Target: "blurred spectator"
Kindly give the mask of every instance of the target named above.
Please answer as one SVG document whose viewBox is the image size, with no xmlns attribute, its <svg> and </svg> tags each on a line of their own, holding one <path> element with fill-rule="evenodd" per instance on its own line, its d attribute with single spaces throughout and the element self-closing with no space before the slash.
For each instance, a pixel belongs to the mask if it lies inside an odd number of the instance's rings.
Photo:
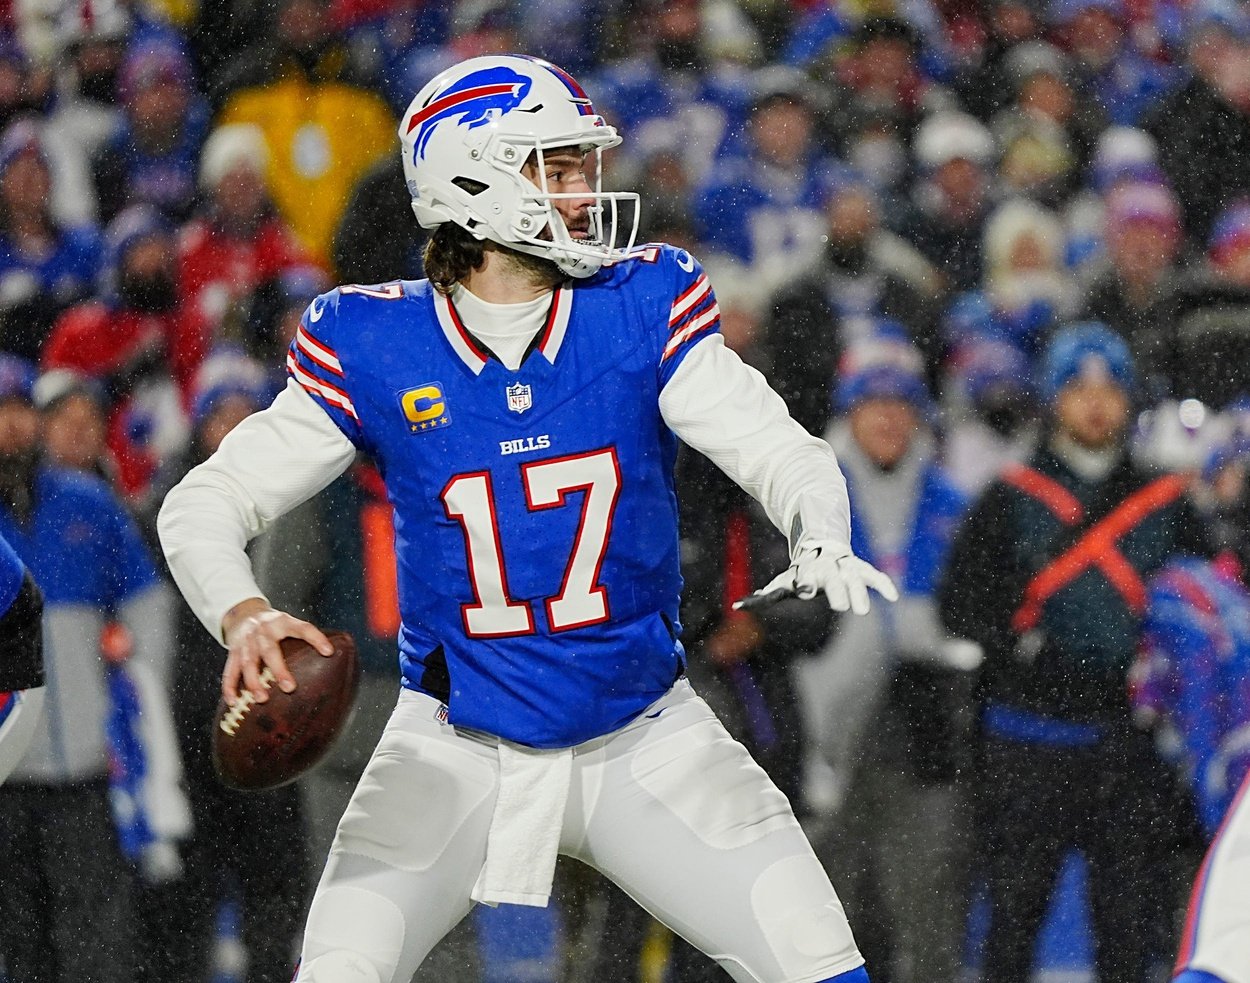
<svg viewBox="0 0 1250 983">
<path fill-rule="evenodd" d="M 1158 142 L 1161 163 L 1181 203 L 1186 231 L 1200 241 L 1207 238 L 1216 216 L 1236 199 L 1250 190 L 1250 170 L 1243 165 L 1250 151 L 1250 18 L 1239 4 L 1194 4 L 1188 42 L 1188 62 L 1194 73 L 1187 83 L 1166 98 L 1144 124 Z"/>
<path fill-rule="evenodd" d="M 163 983 L 210 983 L 218 907 L 237 889 L 241 908 L 241 934 L 249 981 L 285 979 L 291 972 L 292 948 L 300 932 L 301 903 L 309 888 L 305 828 L 299 788 L 293 785 L 265 792 L 241 792 L 225 788 L 217 777 L 206 738 L 220 698 L 220 675 L 225 653 L 185 604 L 179 603 L 176 617 L 173 696 L 179 741 L 185 764 L 195 834 L 183 845 L 183 876 L 157 890 L 144 892 L 140 932 L 146 957 L 146 979 Z M 185 454 L 166 462 L 156 482 L 146 523 L 152 528 L 164 492 L 213 452 L 236 424 L 268 403 L 272 393 L 263 368 L 233 349 L 215 349 L 199 368 L 193 388 L 192 441 Z M 260 827 L 267 831 L 263 838 L 254 834 Z"/>
<path fill-rule="evenodd" d="M 223 337 L 241 345 L 248 354 L 273 374 L 280 388 L 287 380 L 285 359 L 303 313 L 313 299 L 334 285 L 318 267 L 305 266 L 291 268 L 259 285 L 232 314 L 223 327 Z"/>
<path fill-rule="evenodd" d="M 933 594 L 965 502 L 938 463 L 931 421 L 933 409 L 917 352 L 896 340 L 881 339 L 847 349 L 835 398 L 839 417 L 827 433 L 847 480 L 853 506 L 852 545 L 893 577 L 902 597 L 891 609 L 840 622 L 838 636 L 819 657 L 798 663 L 798 693 L 813 746 L 812 776 L 840 793 L 828 841 L 814 844 L 834 876 L 850 917 L 855 919 L 858 944 L 878 973 L 897 983 L 956 979 L 963 945 L 965 883 L 961 841 L 963 817 L 954 779 L 962 766 L 970 717 L 971 677 L 951 661 L 952 649 L 937 617 Z"/>
<path fill-rule="evenodd" d="M 846 337 L 843 325 L 849 319 L 887 318 L 900 323 L 924 355 L 927 369 L 934 372 L 944 352 L 936 328 L 935 275 L 927 261 L 902 239 L 882 228 L 878 195 L 853 174 L 842 174 L 829 190 L 825 204 L 826 240 L 818 266 L 779 287 L 769 303 L 771 311 L 764 345 L 771 384 L 784 396 L 793 416 L 812 433 L 823 434 L 831 412 L 832 381 Z"/>
<path fill-rule="evenodd" d="M 0 350 L 36 360 L 57 316 L 70 305 L 89 296 L 97 275 L 100 258 L 100 239 L 92 227 L 63 228 L 50 211 L 52 184 L 46 147 L 33 120 L 19 120 L 0 136 Z"/>
<path fill-rule="evenodd" d="M 347 49 L 333 36 L 326 0 L 280 0 L 273 10 L 272 37 L 240 55 L 227 72 L 216 98 L 222 105 L 217 124 L 254 123 L 264 133 L 269 153 L 269 189 L 277 208 L 313 260 L 328 265 L 331 241 L 357 180 L 395 143 L 395 123 L 384 102 L 376 95 L 352 84 Z"/>
<path fill-rule="evenodd" d="M 944 101 L 925 76 L 918 62 L 920 39 L 915 29 L 905 21 L 896 17 L 870 16 L 858 25 L 848 40 L 848 47 L 836 62 L 836 87 L 830 99 L 831 111 L 822 119 L 837 142 L 836 147 L 844 149 L 848 146 L 847 134 L 858 131 L 860 117 L 867 116 L 890 121 L 889 134 L 908 146 L 925 108 L 935 109 Z"/>
<path fill-rule="evenodd" d="M 28 59 L 15 38 L 7 32 L 0 32 L 0 130 L 5 129 L 18 118 L 26 114 L 46 112 L 49 107 L 46 102 L 52 93 L 37 93 L 33 88 Z"/>
<path fill-rule="evenodd" d="M 1250 597 L 1236 575 L 1225 565 L 1184 558 L 1167 565 L 1150 583 L 1151 601 L 1145 627 L 1143 647 L 1134 670 L 1132 694 L 1136 718 L 1156 730 L 1160 749 L 1189 780 L 1207 842 L 1214 838 L 1241 785 L 1250 772 L 1250 748 L 1243 739 L 1250 722 Z M 1234 484 L 1234 497 L 1244 499 L 1244 475 Z"/>
<path fill-rule="evenodd" d="M 61 213 L 63 219 L 77 223 L 96 222 L 98 217 L 90 163 L 99 148 L 123 125 L 119 91 L 119 77 L 132 25 L 129 12 L 116 0 L 85 0 L 81 3 L 48 4 L 26 3 L 27 13 L 20 17 L 19 35 L 26 51 L 35 59 L 46 58 L 58 70 L 58 91 L 45 128 L 45 138 L 53 150 L 57 182 L 74 211 Z"/>
<path fill-rule="evenodd" d="M 105 224 L 128 205 L 148 204 L 162 211 L 172 222 L 185 221 L 194 206 L 199 155 L 209 126 L 206 102 L 195 91 L 190 65 L 185 55 L 176 47 L 164 41 L 132 45 L 124 60 L 118 84 L 124 115 L 122 124 L 99 149 L 91 162 L 100 219 Z"/>
<path fill-rule="evenodd" d="M 332 261 L 337 280 L 349 283 L 369 284 L 395 279 L 419 277 L 422 269 L 421 254 L 427 235 L 417 224 L 411 208 L 411 196 L 405 184 L 402 162 L 398 155 L 388 155 L 372 166 L 355 186 L 332 243 Z"/>
<path fill-rule="evenodd" d="M 1164 186 L 1149 184 L 1129 184 L 1110 193 L 1105 211 L 1108 265 L 1087 288 L 1085 316 L 1105 322 L 1123 336 L 1130 346 L 1140 373 L 1143 395 L 1152 400 L 1175 394 L 1175 381 L 1179 372 L 1177 330 L 1180 279 L 1177 259 L 1183 241 L 1178 203 Z"/>
<path fill-rule="evenodd" d="M 1095 104 L 1113 123 L 1133 126 L 1173 88 L 1176 82 L 1176 73 L 1164 64 L 1145 56 L 1134 47 L 1128 36 L 1127 5 L 1123 0 L 1053 0 L 1049 10 L 1057 22 L 1057 29 L 1072 52 L 1079 96 Z"/>
<path fill-rule="evenodd" d="M 202 92 L 216 105 L 214 98 L 226 67 L 243 51 L 264 40 L 267 30 L 269 5 L 250 0 L 218 0 L 210 3 L 191 0 L 195 7 L 192 24 L 184 28 L 195 60 L 195 75 L 204 82 Z"/>
<path fill-rule="evenodd" d="M 1250 442 L 1250 430 L 1247 404 L 1243 402 L 1230 411 L 1232 425 L 1229 432 L 1203 463 L 1201 488 L 1205 491 L 1206 505 L 1211 518 L 1212 534 L 1217 545 L 1235 558 L 1239 576 L 1244 583 L 1250 585 Z"/>
<path fill-rule="evenodd" d="M 965 337 L 953 352 L 944 390 L 953 406 L 946 426 L 943 457 L 948 475 L 965 496 L 974 500 L 997 475 L 1011 464 L 1022 463 L 1032 455 L 1038 436 L 1038 424 L 1030 365 L 1022 350 L 1007 341 L 978 334 Z"/>
<path fill-rule="evenodd" d="M 722 159 L 698 195 L 694 214 L 699 238 L 706 248 L 753 265 L 767 282 L 774 283 L 807 267 L 818 258 L 822 228 L 821 204 L 830 166 L 814 143 L 813 87 L 799 76 L 778 71 L 764 77 L 748 123 L 748 151 L 745 157 Z"/>
<path fill-rule="evenodd" d="M 517 33 L 518 5 L 508 0 L 461 0 L 455 3 L 429 5 L 436 8 L 441 7 L 446 30 L 434 29 L 438 39 L 428 39 L 414 33 L 407 44 L 391 55 L 390 64 L 384 70 L 387 76 L 385 91 L 397 112 L 403 112 L 415 94 L 432 78 L 461 61 L 472 57 L 502 54 L 523 50 Z"/>
<path fill-rule="evenodd" d="M 1141 638 L 1146 592 L 1142 581 L 1179 553 L 1210 554 L 1210 543 L 1178 477 L 1155 478 L 1132 465 L 1125 451 L 1135 369 L 1126 343 L 1103 325 L 1088 322 L 1057 332 L 1044 354 L 1043 385 L 1052 416 L 1048 440 L 1027 465 L 1008 470 L 982 497 L 956 538 L 939 597 L 942 620 L 951 631 L 980 643 L 983 650 L 978 846 L 988 873 L 991 917 L 982 973 L 987 983 L 1018 983 L 1031 975 L 1035 942 L 1060 867 L 1070 849 L 1080 850 L 1088 863 L 1098 979 L 1141 983 L 1151 956 L 1150 930 L 1164 911 L 1155 871 L 1189 821 L 1177 805 L 1172 778 L 1146 735 L 1132 725 L 1126 680 Z"/>
<path fill-rule="evenodd" d="M 932 262 L 951 291 L 976 289 L 982 268 L 981 249 L 982 227 L 990 205 L 990 184 L 994 153 L 993 141 L 987 129 L 973 118 L 963 113 L 941 111 L 927 119 L 918 129 L 914 144 L 914 151 L 920 171 L 914 190 L 914 211 L 902 229 L 902 234 Z"/>
<path fill-rule="evenodd" d="M 1193 397 L 1220 409 L 1239 397 L 1250 394 L 1250 200 L 1231 206 L 1215 220 L 1207 246 L 1207 264 L 1194 271 L 1183 286 L 1179 300 L 1177 373 L 1174 387 L 1177 398 Z"/>
<path fill-rule="evenodd" d="M 1097 134 L 1106 124 L 1095 103 L 1079 100 L 1072 83 L 1072 69 L 1066 57 L 1056 47 L 1036 41 L 1015 48 L 1005 60 L 1016 92 L 1012 106 L 994 118 L 993 129 L 1002 154 L 999 170 L 1007 193 L 1027 194 L 1053 207 L 1063 202 L 1079 186 Z"/>
<path fill-rule="evenodd" d="M 49 465 L 92 474 L 106 481 L 112 481 L 114 475 L 106 444 L 109 406 L 102 386 L 98 381 L 69 369 L 54 369 L 39 376 L 33 388 L 33 405 L 41 416 L 43 453 Z"/>
<path fill-rule="evenodd" d="M 161 459 L 183 447 L 187 434 L 182 392 L 196 367 L 195 360 L 202 348 L 198 318 L 194 311 L 178 309 L 176 250 L 172 229 L 152 210 L 140 206 L 123 212 L 106 230 L 103 297 L 71 308 L 58 321 L 43 351 L 43 368 L 71 368 L 102 381 L 112 404 L 109 444 L 117 462 L 119 489 L 126 495 L 138 494 L 146 485 Z"/>
<path fill-rule="evenodd" d="M 136 725 L 147 763 L 139 803 L 149 830 L 165 848 L 188 832 L 189 819 L 170 707 L 171 599 L 133 523 L 106 485 L 94 477 L 41 464 L 37 446 L 38 421 L 28 384 L 0 396 L 0 530 L 32 572 L 45 597 L 44 630 L 48 699 L 33 745 L 0 791 L 0 859 L 7 873 L 0 897 L 0 946 L 10 979 L 68 981 L 84 978 L 125 983 L 135 980 L 135 929 L 132 906 L 134 874 L 121 855 L 108 796 L 109 751 L 105 736 L 110 701 L 100 640 L 107 616 L 118 617 L 134 642 L 127 666 L 143 708 Z"/>
<path fill-rule="evenodd" d="M 429 52 L 446 41 L 453 11 L 446 5 L 417 0 L 332 0 L 332 22 L 347 38 L 353 64 L 360 75 L 359 81 L 383 95 L 393 110 L 398 113 L 406 107 L 413 94 L 428 78 L 416 79 L 411 72 L 412 65 L 422 65 Z M 513 45 L 505 50 L 526 50 L 520 45 Z"/>
<path fill-rule="evenodd" d="M 695 184 L 706 182 L 719 156 L 746 153 L 744 131 L 755 89 L 749 67 L 759 53 L 757 37 L 739 20 L 735 22 L 741 37 L 736 41 L 715 30 L 714 7 L 695 0 L 643 0 L 622 6 L 621 14 L 624 49 L 584 81 L 595 94 L 595 103 L 613 124 L 633 135 L 641 147 L 627 140 L 620 156 L 634 161 L 649 142 L 646 131 L 655 122 L 676 129 L 683 137 L 681 149 L 684 167 Z"/>
<path fill-rule="evenodd" d="M 655 232 L 675 224 L 693 226 L 694 181 L 687 147 L 688 139 L 680 123 L 667 119 L 657 119 L 644 125 L 637 137 L 637 173 L 620 178 L 621 185 L 636 188 L 643 202 L 638 241 L 667 241 Z"/>
<path fill-rule="evenodd" d="M 985 295 L 994 316 L 995 328 L 1030 357 L 1039 350 L 1046 333 L 1055 323 L 1069 319 L 1078 309 L 1079 294 L 1076 284 L 1064 266 L 1064 233 L 1058 218 L 1046 208 L 1025 199 L 1012 199 L 995 208 L 985 225 L 983 252 Z"/>
<path fill-rule="evenodd" d="M 1042 31 L 1037 9 L 1023 0 L 994 0 L 986 5 L 986 37 L 978 60 L 970 69 L 960 73 L 956 83 L 961 102 L 972 115 L 987 123 L 1006 106 L 1016 90 L 1016 78 L 1007 65 L 1007 59 L 1018 46 L 1040 38 Z"/>
<path fill-rule="evenodd" d="M 267 190 L 267 149 L 262 131 L 251 123 L 221 126 L 210 135 L 199 161 L 199 184 L 203 201 L 196 217 L 182 229 L 178 240 L 180 304 L 195 309 L 206 326 L 200 343 L 208 345 L 228 312 L 259 284 L 307 261 L 286 224 L 275 214 Z"/>
<path fill-rule="evenodd" d="M 1167 179 L 1158 163 L 1158 148 L 1153 138 L 1143 130 L 1130 127 L 1112 126 L 1104 130 L 1098 137 L 1090 164 L 1087 184 L 1070 199 L 1063 213 L 1068 234 L 1068 261 L 1079 276 L 1087 279 L 1099 273 L 1099 264 L 1105 260 L 1107 227 L 1106 204 L 1108 197 L 1122 185 L 1135 184 L 1155 184 L 1168 191 Z"/>
<path fill-rule="evenodd" d="M 801 813 L 802 809 L 802 724 L 791 711 L 797 699 L 793 676 L 794 662 L 804 653 L 817 651 L 826 639 L 831 619 L 828 611 L 810 610 L 804 604 L 780 604 L 756 612 L 731 610 L 732 603 L 763 585 L 779 551 L 784 563 L 785 544 L 760 509 L 749 507 L 744 493 L 701 455 L 684 452 L 676 474 L 679 499 L 700 506 L 683 510 L 682 552 L 687 589 L 683 594 L 682 620 L 690 667 L 707 698 L 713 700 L 731 733 L 748 745 L 755 757 Z M 707 273 L 716 280 L 725 344 L 750 363 L 760 332 L 759 310 L 746 280 L 730 281 L 731 269 L 713 266 Z"/>
</svg>

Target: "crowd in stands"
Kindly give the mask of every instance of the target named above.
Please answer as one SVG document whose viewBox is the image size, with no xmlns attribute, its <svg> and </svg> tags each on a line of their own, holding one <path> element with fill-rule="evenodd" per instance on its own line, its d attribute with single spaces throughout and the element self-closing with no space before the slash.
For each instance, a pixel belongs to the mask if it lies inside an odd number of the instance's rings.
<svg viewBox="0 0 1250 983">
<path fill-rule="evenodd" d="M 152 525 L 164 492 L 284 385 L 286 352 L 306 304 L 333 285 L 420 277 L 422 245 L 397 154 L 396 126 L 412 95 L 441 69 L 469 56 L 525 51 L 572 71 L 625 143 L 604 157 L 605 187 L 641 192 L 641 241 L 667 240 L 699 257 L 718 293 L 725 342 L 764 373 L 802 425 L 834 445 L 851 488 L 857 553 L 895 577 L 904 599 L 857 621 L 792 602 L 758 616 L 732 613 L 726 603 L 767 581 L 785 548 L 753 503 L 700 458 L 682 457 L 677 488 L 702 507 L 683 521 L 688 590 L 683 610 L 691 675 L 808 821 L 878 981 L 956 980 L 967 962 L 966 917 L 978 882 L 990 891 L 985 980 L 1020 983 L 1063 859 L 1072 848 L 1086 856 L 1098 979 L 1138 983 L 1173 954 L 1182 888 L 1250 760 L 1227 744 L 1250 686 L 1250 489 L 1250 7 L 1240 0 L 497 0 L 6 0 L 0 3 L 0 528 L 20 551 L 48 597 L 54 721 L 36 755 L 0 792 L 0 870 L 33 866 L 19 893 L 0 894 L 0 953 L 10 981 L 75 979 L 88 961 L 101 981 L 205 979 L 214 908 L 223 891 L 240 896 L 251 980 L 284 979 L 314 866 L 393 697 L 394 591 L 384 482 L 364 459 L 258 549 L 262 584 L 290 610 L 354 631 L 376 683 L 328 785 L 302 800 L 292 789 L 243 800 L 216 786 L 203 735 L 216 698 L 214 645 L 165 582 Z M 117 751 L 118 665 L 136 665 L 138 698 L 155 688 L 174 694 L 147 711 L 148 766 Z M 589 980 L 635 979 L 646 932 L 627 914 L 608 919 Z M 710 964 L 674 948 L 669 975 L 677 983 L 703 978 Z M 1030 578 L 1066 555 L 1072 574 L 1040 598 Z M 128 835 L 90 851 L 59 842 L 98 834 L 108 815 Z M 279 863 L 240 832 L 262 826 L 292 846 Z M 1213 666 L 1196 688 L 1186 659 Z M 1078 553 L 1089 535 L 1110 561 Z M 1137 521 L 1108 528 L 1129 504 Z M 161 664 L 161 632 L 178 639 Z"/>
</svg>

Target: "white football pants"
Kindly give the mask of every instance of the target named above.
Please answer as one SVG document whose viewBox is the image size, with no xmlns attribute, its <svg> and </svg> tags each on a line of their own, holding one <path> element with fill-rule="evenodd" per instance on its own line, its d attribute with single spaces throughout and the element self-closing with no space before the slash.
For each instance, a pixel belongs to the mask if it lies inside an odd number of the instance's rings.
<svg viewBox="0 0 1250 983">
<path fill-rule="evenodd" d="M 1194 974 L 1208 974 L 1226 983 L 1250 983 L 1250 778 L 1248 774 L 1212 843 L 1194 885 L 1176 968 Z M 1190 979 L 1189 974 L 1182 974 L 1177 981 Z"/>
<path fill-rule="evenodd" d="M 794 817 L 788 801 L 684 679 L 625 728 L 574 748 L 572 783 L 563 820 L 559 852 L 585 862 L 613 880 L 651 914 L 714 959 L 739 983 L 816 983 L 863 965 L 841 904 Z M 343 817 L 309 913 L 297 981 L 301 983 L 406 983 L 433 946 L 470 911 L 470 891 L 482 869 L 498 781 L 498 749 L 439 720 L 438 700 L 404 691 Z"/>
</svg>

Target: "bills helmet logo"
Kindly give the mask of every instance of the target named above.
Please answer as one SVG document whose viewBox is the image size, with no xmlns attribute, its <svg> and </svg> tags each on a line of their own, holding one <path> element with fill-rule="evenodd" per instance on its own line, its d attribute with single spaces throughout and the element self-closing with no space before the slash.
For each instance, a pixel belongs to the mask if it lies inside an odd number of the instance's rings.
<svg viewBox="0 0 1250 983">
<path fill-rule="evenodd" d="M 411 116 L 406 125 L 405 133 L 411 135 L 415 129 L 414 146 L 414 159 L 424 158 L 426 147 L 437 126 L 446 120 L 455 119 L 456 124 L 472 129 L 486 124 L 518 107 L 528 94 L 532 85 L 532 79 L 505 67 L 493 67 L 468 74 L 439 95 L 433 101 Z"/>
</svg>

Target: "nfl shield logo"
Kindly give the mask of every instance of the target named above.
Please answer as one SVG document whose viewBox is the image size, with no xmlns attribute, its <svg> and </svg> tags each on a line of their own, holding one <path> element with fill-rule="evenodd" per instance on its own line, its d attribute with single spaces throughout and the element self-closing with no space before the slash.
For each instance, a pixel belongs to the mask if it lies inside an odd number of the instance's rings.
<svg viewBox="0 0 1250 983">
<path fill-rule="evenodd" d="M 522 413 L 532 407 L 531 388 L 528 384 L 523 384 L 517 383 L 506 387 L 508 409 L 518 413 Z"/>
</svg>

